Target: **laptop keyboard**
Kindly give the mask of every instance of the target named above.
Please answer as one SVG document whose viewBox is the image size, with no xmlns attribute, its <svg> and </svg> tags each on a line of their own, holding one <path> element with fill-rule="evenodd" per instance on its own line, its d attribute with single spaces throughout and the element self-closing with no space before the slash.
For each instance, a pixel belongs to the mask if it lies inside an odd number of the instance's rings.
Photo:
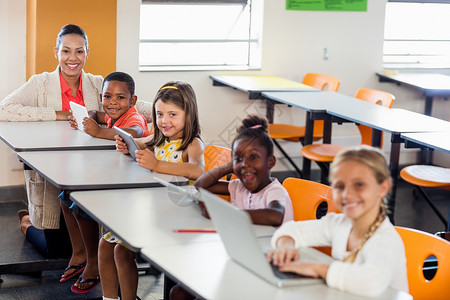
<svg viewBox="0 0 450 300">
<path fill-rule="evenodd" d="M 271 261 L 270 265 L 276 277 L 282 279 L 289 279 L 304 278 L 305 276 L 296 273 L 290 272 L 282 272 L 280 271 L 278 266 L 273 265 Z"/>
</svg>

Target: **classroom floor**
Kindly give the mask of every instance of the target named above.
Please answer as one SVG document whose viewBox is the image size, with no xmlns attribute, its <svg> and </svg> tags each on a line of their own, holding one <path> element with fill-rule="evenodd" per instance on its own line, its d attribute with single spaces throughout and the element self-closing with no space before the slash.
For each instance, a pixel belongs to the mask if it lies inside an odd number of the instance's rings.
<svg viewBox="0 0 450 300">
<path fill-rule="evenodd" d="M 74 283 L 75 279 L 69 281 L 65 283 L 59 283 L 59 277 L 63 270 L 45 271 L 37 276 L 8 274 L 0 275 L 4 282 L 0 284 L 0 300 L 24 299 L 33 300 L 56 299 L 101 299 L 101 287 L 99 286 L 89 294 L 82 296 L 74 294 L 70 291 L 70 286 Z M 33 258 L 36 254 L 32 247 L 24 238 L 20 232 L 18 225 L 17 211 L 22 208 L 26 208 L 25 199 L 0 199 L 0 238 L 1 242 L 0 253 L 0 263 L 9 262 L 24 256 Z M 412 186 L 400 180 L 398 187 L 395 219 L 396 225 L 411 227 L 433 233 L 444 230 L 443 225 L 425 201 L 421 198 L 414 199 Z M 142 273 L 139 278 L 138 296 L 144 300 L 150 300 L 163 299 L 163 276 L 157 277 Z M 442 213 L 447 217 L 450 197 L 450 192 L 434 189 L 429 191 L 436 204 Z M 272 174 L 281 180 L 293 174 L 285 172 L 279 172 Z"/>
</svg>

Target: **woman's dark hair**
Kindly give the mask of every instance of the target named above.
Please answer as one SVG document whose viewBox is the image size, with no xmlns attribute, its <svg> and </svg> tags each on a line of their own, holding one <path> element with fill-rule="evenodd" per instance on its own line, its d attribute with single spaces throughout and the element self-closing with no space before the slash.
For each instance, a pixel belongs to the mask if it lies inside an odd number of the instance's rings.
<svg viewBox="0 0 450 300">
<path fill-rule="evenodd" d="M 106 82 L 113 81 L 117 81 L 125 83 L 127 88 L 131 95 L 132 96 L 134 95 L 135 91 L 135 83 L 133 79 L 129 74 L 122 72 L 113 72 L 106 76 L 106 77 L 103 82 L 102 87 L 102 91 Z"/>
<path fill-rule="evenodd" d="M 267 149 L 267 156 L 273 155 L 274 151 L 273 143 L 271 139 L 268 135 L 268 123 L 266 118 L 256 115 L 249 115 L 244 119 L 242 121 L 242 125 L 236 129 L 237 135 L 234 139 L 232 143 L 232 149 L 236 141 L 243 138 L 247 138 L 251 140 L 256 140 L 259 144 Z"/>
<path fill-rule="evenodd" d="M 88 44 L 88 38 L 86 34 L 82 28 L 76 25 L 70 24 L 66 24 L 68 25 L 63 26 L 59 32 L 57 36 L 56 43 L 56 48 L 59 49 L 61 42 L 63 36 L 69 34 L 77 34 L 84 38 L 85 42 L 86 50 L 89 49 Z"/>
</svg>

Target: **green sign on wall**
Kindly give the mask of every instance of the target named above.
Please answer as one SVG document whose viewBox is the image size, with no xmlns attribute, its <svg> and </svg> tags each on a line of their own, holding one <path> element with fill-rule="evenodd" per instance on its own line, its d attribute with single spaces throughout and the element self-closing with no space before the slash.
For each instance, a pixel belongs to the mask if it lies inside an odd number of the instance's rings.
<svg viewBox="0 0 450 300">
<path fill-rule="evenodd" d="M 317 11 L 367 11 L 367 0 L 286 0 L 286 10 L 294 10 Z"/>
</svg>

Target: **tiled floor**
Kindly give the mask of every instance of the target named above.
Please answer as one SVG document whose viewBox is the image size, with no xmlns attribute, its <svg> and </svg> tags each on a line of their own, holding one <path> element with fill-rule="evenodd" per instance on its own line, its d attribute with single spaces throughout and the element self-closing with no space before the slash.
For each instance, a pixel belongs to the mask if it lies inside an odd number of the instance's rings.
<svg viewBox="0 0 450 300">
<path fill-rule="evenodd" d="M 2 275 L 3 283 L 0 284 L 0 300 L 19 299 L 37 300 L 52 299 L 89 299 L 101 297 L 101 290 L 100 286 L 86 296 L 75 295 L 70 291 L 70 287 L 74 280 L 63 283 L 58 283 L 62 270 L 43 272 L 41 276 L 35 277 L 28 275 L 16 275 L 10 274 Z M 17 210 L 26 206 L 22 199 L 9 199 L 0 201 L 0 225 L 2 229 L 0 233 L 0 262 L 10 262 L 16 259 L 31 255 L 35 252 L 29 243 L 25 241 L 18 228 Z M 395 218 L 396 225 L 411 227 L 433 233 L 444 229 L 442 224 L 422 198 L 415 199 L 410 185 L 404 182 L 399 182 Z M 138 296 L 145 300 L 163 299 L 163 275 L 159 278 L 149 275 L 140 275 Z M 447 216 L 450 197 L 450 192 L 433 189 L 430 194 L 441 211 Z M 275 174 L 281 181 L 291 174 L 285 173 Z"/>
</svg>

